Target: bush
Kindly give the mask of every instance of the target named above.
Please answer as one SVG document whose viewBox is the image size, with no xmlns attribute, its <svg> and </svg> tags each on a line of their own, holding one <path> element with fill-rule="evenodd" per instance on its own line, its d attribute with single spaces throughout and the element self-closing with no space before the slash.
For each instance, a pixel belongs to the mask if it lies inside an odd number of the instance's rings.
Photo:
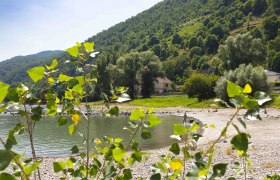
<svg viewBox="0 0 280 180">
<path fill-rule="evenodd" d="M 186 80 L 184 86 L 184 92 L 190 97 L 197 97 L 199 100 L 208 99 L 215 97 L 214 88 L 216 80 L 218 79 L 217 76 L 212 75 L 198 74 L 192 74 L 191 77 Z"/>
<path fill-rule="evenodd" d="M 217 80 L 216 85 L 214 89 L 217 97 L 218 97 L 225 101 L 228 101 L 227 90 L 227 80 L 229 80 L 243 87 L 247 84 L 251 86 L 253 90 L 252 94 L 258 91 L 268 92 L 270 88 L 269 84 L 267 81 L 267 77 L 263 67 L 254 67 L 250 64 L 246 66 L 245 64 L 242 64 L 235 70 L 226 71 L 223 76 L 219 79 Z"/>
</svg>

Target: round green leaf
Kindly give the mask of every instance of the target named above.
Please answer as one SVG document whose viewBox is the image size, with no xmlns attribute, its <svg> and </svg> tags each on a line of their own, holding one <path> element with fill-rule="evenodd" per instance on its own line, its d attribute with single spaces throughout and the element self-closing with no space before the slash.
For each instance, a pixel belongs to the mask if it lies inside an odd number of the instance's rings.
<svg viewBox="0 0 280 180">
<path fill-rule="evenodd" d="M 150 139 L 152 136 L 150 132 L 146 130 L 143 130 L 141 134 L 141 137 L 144 139 Z"/>
<path fill-rule="evenodd" d="M 0 171 L 6 170 L 4 169 L 9 165 L 13 158 L 12 157 L 7 150 L 0 150 L 0 161 L 1 159 L 0 164 Z"/>
<path fill-rule="evenodd" d="M 0 96 L 0 103 L 4 100 L 8 92 L 9 86 L 8 84 L 1 82 L 0 83 L 0 93 L 1 91 Z"/>
<path fill-rule="evenodd" d="M 139 120 L 145 117 L 145 113 L 144 113 L 143 109 L 137 109 L 133 111 L 130 116 L 130 120 Z"/>
<path fill-rule="evenodd" d="M 77 57 L 78 55 L 79 48 L 76 46 L 74 46 L 65 50 L 72 56 Z"/>
<path fill-rule="evenodd" d="M 245 153 L 248 150 L 248 146 L 249 142 L 247 136 L 248 135 L 244 133 L 240 133 L 238 134 L 231 139 L 231 143 L 236 150 L 244 151 Z"/>
<path fill-rule="evenodd" d="M 187 129 L 181 124 L 174 124 L 174 135 L 184 135 L 187 131 Z"/>
<path fill-rule="evenodd" d="M 152 114 L 150 114 L 148 118 L 149 126 L 149 127 L 153 127 L 156 126 L 161 123 L 161 120 L 159 118 Z"/>
<path fill-rule="evenodd" d="M 180 151 L 180 147 L 179 147 L 178 143 L 173 143 L 169 150 L 170 151 L 174 153 L 175 155 L 179 155 Z"/>
<path fill-rule="evenodd" d="M 63 170 L 66 166 L 67 165 L 63 162 L 53 162 L 53 164 L 54 172 L 57 173 Z"/>
<path fill-rule="evenodd" d="M 119 148 L 117 148 L 113 150 L 113 157 L 117 162 L 118 160 L 118 162 L 122 160 L 126 154 L 126 151 L 123 150 Z"/>
<path fill-rule="evenodd" d="M 230 81 L 227 81 L 227 92 L 229 97 L 233 97 L 242 93 L 243 92 L 243 88 L 236 84 Z"/>
<path fill-rule="evenodd" d="M 44 77 L 45 68 L 41 66 L 40 66 L 27 70 L 27 72 L 32 80 L 35 82 L 39 81 L 40 80 Z"/>
</svg>

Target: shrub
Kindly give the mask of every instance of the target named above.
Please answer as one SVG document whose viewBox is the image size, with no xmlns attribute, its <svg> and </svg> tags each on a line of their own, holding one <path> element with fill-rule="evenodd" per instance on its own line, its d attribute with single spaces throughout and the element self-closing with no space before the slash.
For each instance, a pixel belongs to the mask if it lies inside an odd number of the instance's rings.
<svg viewBox="0 0 280 180">
<path fill-rule="evenodd" d="M 184 90 L 189 97 L 197 97 L 199 100 L 208 99 L 215 97 L 214 89 L 215 83 L 216 79 L 217 81 L 217 76 L 212 75 L 198 74 L 192 74 L 190 78 L 189 78 L 185 81 Z"/>
<path fill-rule="evenodd" d="M 250 64 L 246 66 L 245 64 L 242 64 L 235 70 L 226 71 L 223 76 L 219 79 L 217 80 L 216 85 L 214 89 L 217 97 L 221 98 L 223 100 L 228 101 L 227 90 L 227 80 L 229 80 L 243 87 L 247 84 L 248 84 L 252 87 L 253 91 L 254 94 L 257 90 L 258 91 L 268 92 L 270 88 L 269 84 L 267 81 L 267 77 L 263 67 L 254 67 Z"/>
</svg>

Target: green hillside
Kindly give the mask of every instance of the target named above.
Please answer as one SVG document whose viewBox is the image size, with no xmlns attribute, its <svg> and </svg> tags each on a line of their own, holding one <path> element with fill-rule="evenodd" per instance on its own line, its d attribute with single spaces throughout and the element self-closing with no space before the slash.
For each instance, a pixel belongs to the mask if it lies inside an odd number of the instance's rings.
<svg viewBox="0 0 280 180">
<path fill-rule="evenodd" d="M 24 56 L 18 56 L 11 58 L 11 59 L 0 62 L 0 81 L 3 81 L 10 84 L 25 81 L 27 77 L 27 75 L 26 70 L 30 69 L 30 68 L 50 62 L 54 58 L 62 55 L 64 51 L 55 50 L 57 51 L 44 51 L 36 54 Z"/>
<path fill-rule="evenodd" d="M 133 17 L 91 37 L 86 40 L 95 42 L 96 50 L 101 52 L 96 62 L 100 66 L 99 71 L 100 76 L 107 81 L 118 82 L 117 76 L 113 77 L 110 73 L 117 68 L 122 68 L 117 65 L 117 59 L 122 56 L 131 52 L 138 52 L 151 51 L 160 58 L 163 73 L 177 84 L 181 84 L 192 72 L 202 72 L 212 68 L 216 74 L 222 74 L 224 70 L 228 67 L 223 61 L 218 53 L 218 49 L 221 44 L 225 44 L 228 37 L 248 32 L 253 39 L 259 38 L 258 42 L 263 45 L 256 54 L 262 53 L 263 62 L 260 64 L 267 68 L 279 72 L 280 52 L 279 46 L 280 42 L 279 31 L 280 23 L 278 15 L 280 11 L 280 6 L 277 0 L 164 0 L 151 8 Z M 22 81 L 26 78 L 25 70 L 34 66 L 41 64 L 45 64 L 53 58 L 53 55 L 46 57 L 30 56 L 26 57 L 12 59 L 0 63 L 0 80 L 10 83 Z M 59 61 L 63 61 L 67 59 L 67 55 L 56 54 Z M 61 68 L 69 73 L 74 73 L 65 65 L 61 65 Z M 116 86 L 123 85 L 115 83 Z"/>
</svg>

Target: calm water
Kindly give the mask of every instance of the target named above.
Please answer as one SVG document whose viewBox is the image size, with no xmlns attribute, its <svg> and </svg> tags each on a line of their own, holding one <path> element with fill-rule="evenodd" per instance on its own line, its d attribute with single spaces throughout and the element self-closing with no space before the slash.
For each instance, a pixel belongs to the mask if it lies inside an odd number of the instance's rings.
<svg viewBox="0 0 280 180">
<path fill-rule="evenodd" d="M 34 138 L 36 151 L 39 156 L 58 156 L 70 154 L 70 149 L 75 145 L 82 146 L 82 137 L 76 133 L 71 137 L 68 133 L 67 126 L 57 127 L 57 118 L 46 118 L 36 124 L 36 126 Z M 108 118 L 104 117 L 93 117 L 94 119 L 91 124 L 90 128 L 91 138 L 101 138 L 106 135 L 110 137 L 117 138 L 118 137 L 124 139 L 124 142 L 128 142 L 130 137 L 128 131 L 122 129 L 127 126 L 128 118 L 123 116 L 121 117 Z M 156 127 L 151 130 L 152 134 L 152 138 L 148 140 L 142 140 L 140 136 L 136 137 L 138 139 L 140 148 L 145 149 L 150 149 L 162 147 L 169 145 L 173 142 L 169 137 L 173 132 L 173 123 L 182 123 L 182 117 L 168 116 L 163 116 L 159 118 L 163 121 L 159 126 Z M 0 138 L 6 138 L 8 133 L 9 129 L 13 128 L 17 122 L 12 116 L 0 116 Z M 21 135 L 16 137 L 20 145 L 15 146 L 14 150 L 19 153 L 23 153 L 26 155 L 30 155 L 30 146 L 28 141 L 27 134 Z M 81 121 L 78 127 L 77 132 L 85 133 L 85 122 Z"/>
</svg>

